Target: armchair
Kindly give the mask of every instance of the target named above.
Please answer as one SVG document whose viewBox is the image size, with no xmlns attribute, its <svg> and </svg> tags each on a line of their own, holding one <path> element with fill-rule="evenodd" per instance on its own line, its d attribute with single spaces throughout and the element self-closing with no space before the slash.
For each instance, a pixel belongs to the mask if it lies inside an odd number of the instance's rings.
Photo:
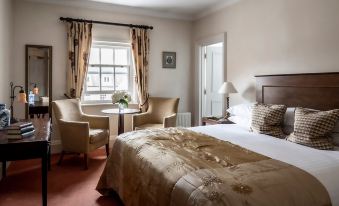
<svg viewBox="0 0 339 206">
<path fill-rule="evenodd" d="M 161 128 L 174 127 L 176 126 L 177 110 L 178 110 L 179 98 L 168 98 L 154 97 L 150 97 L 148 101 L 149 105 L 147 112 L 139 114 L 133 115 L 132 122 L 132 126 L 133 130 L 137 130 L 153 128 Z"/>
<path fill-rule="evenodd" d="M 61 100 L 53 101 L 52 104 L 55 116 L 57 120 L 57 125 L 60 131 L 62 148 L 63 148 L 58 164 L 60 165 L 64 156 L 65 152 L 83 153 L 84 155 L 85 169 L 88 169 L 88 153 L 96 149 L 105 145 L 106 147 L 106 151 L 107 157 L 109 154 L 109 117 L 90 115 L 84 114 L 81 109 L 80 101 L 77 99 L 68 99 L 66 100 Z"/>
</svg>

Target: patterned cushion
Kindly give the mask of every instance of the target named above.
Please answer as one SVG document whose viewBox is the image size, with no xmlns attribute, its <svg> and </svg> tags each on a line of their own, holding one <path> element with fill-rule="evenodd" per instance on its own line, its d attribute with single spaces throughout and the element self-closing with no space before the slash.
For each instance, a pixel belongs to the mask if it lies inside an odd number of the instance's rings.
<svg viewBox="0 0 339 206">
<path fill-rule="evenodd" d="M 287 139 L 289 141 L 311 147 L 318 149 L 326 150 L 330 150 L 334 147 L 332 138 L 330 138 L 330 134 L 334 127 L 337 120 L 339 116 L 339 110 L 322 111 L 318 111 L 307 109 L 301 108 L 297 108 L 295 112 L 295 116 L 294 131 Z"/>
<path fill-rule="evenodd" d="M 286 135 L 283 133 L 282 128 L 282 124 L 287 107 L 284 105 L 279 105 L 259 104 L 255 104 L 253 108 L 252 112 L 251 131 L 276 137 L 281 138 L 285 138 Z"/>
</svg>

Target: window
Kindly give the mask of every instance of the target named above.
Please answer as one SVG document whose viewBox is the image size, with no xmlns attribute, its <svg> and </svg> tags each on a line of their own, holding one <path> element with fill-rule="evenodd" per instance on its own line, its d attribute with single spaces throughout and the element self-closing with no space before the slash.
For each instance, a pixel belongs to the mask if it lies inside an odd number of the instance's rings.
<svg viewBox="0 0 339 206">
<path fill-rule="evenodd" d="M 133 98 L 134 89 L 133 72 L 131 57 L 131 48 L 129 44 L 115 43 L 106 43 L 94 43 L 92 46 L 90 56 L 88 71 L 84 89 L 83 101 L 88 102 L 111 102 L 111 96 L 114 91 L 119 90 L 128 91 Z"/>
</svg>

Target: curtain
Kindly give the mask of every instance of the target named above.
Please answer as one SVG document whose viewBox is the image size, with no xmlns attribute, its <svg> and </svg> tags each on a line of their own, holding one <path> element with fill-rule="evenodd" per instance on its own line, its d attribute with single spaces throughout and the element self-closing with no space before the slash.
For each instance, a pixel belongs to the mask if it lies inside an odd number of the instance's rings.
<svg viewBox="0 0 339 206">
<path fill-rule="evenodd" d="M 92 39 L 92 24 L 83 22 L 68 22 L 67 25 L 68 52 L 67 75 L 67 93 L 70 97 L 75 98 L 81 98 L 83 87 L 87 73 L 88 67 L 89 56 L 91 47 Z"/>
<path fill-rule="evenodd" d="M 139 102 L 139 106 L 141 110 L 146 111 L 148 106 L 146 102 L 148 97 L 148 79 L 149 57 L 149 35 L 147 29 L 131 28 L 130 31 L 130 36 L 132 43 L 132 50 L 135 68 L 135 73 L 136 75 L 135 80 L 137 88 L 137 93 Z"/>
</svg>

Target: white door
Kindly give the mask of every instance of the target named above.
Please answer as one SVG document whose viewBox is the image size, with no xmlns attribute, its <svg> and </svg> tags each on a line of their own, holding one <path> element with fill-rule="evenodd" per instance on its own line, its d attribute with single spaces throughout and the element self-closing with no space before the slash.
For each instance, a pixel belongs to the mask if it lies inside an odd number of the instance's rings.
<svg viewBox="0 0 339 206">
<path fill-rule="evenodd" d="M 213 44 L 202 47 L 202 90 L 202 116 L 205 117 L 210 116 L 221 117 L 223 113 L 222 109 L 223 105 L 223 100 L 222 95 L 218 94 L 218 89 L 222 84 L 224 79 L 223 64 L 223 43 L 216 43 L 218 44 Z"/>
</svg>

